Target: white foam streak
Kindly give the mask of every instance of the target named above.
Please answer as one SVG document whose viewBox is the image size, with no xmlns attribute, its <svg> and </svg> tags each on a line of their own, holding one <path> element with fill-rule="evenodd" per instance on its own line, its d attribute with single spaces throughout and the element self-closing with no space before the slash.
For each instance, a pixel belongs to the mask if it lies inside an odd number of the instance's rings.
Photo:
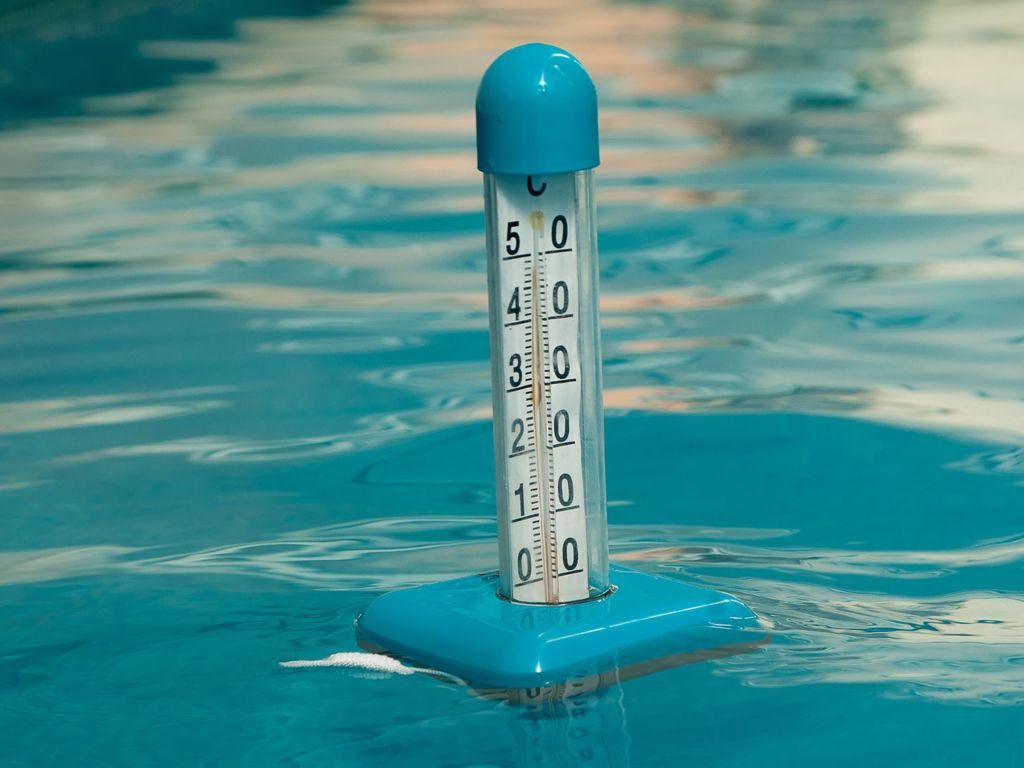
<svg viewBox="0 0 1024 768">
<path fill-rule="evenodd" d="M 338 652 L 321 659 L 307 660 L 295 660 L 278 662 L 280 667 L 291 668 L 338 667 L 376 672 L 391 673 L 401 675 L 411 675 L 418 671 L 417 668 L 407 667 L 397 660 L 381 654 L 354 652 Z"/>
</svg>

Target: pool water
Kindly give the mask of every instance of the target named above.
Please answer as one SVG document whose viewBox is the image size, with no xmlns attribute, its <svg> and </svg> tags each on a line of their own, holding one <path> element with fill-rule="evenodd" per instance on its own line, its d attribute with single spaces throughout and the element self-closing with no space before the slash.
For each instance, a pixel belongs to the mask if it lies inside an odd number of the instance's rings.
<svg viewBox="0 0 1024 768">
<path fill-rule="evenodd" d="M 0 765 L 282 765 L 303 766 L 1024 765 L 1024 144 L 1021 139 L 1024 8 L 1013 2 L 722 2 L 549 4 L 233 2 L 165 6 L 130 0 L 105 4 L 10 4 L 0 20 Z M 598 172 L 610 537 L 615 562 L 736 594 L 773 626 L 772 642 L 747 653 L 685 665 L 537 707 L 513 706 L 430 676 L 337 667 L 287 668 L 279 664 L 357 651 L 353 618 L 381 592 L 489 569 L 496 561 L 481 180 L 475 168 L 472 106 L 477 78 L 497 52 L 535 38 L 575 51 L 599 83 L 604 161 Z"/>
</svg>

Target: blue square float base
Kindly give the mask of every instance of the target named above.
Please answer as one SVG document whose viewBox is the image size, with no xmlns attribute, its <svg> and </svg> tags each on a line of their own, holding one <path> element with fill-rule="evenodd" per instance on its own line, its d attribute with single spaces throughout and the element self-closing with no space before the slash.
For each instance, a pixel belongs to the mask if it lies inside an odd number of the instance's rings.
<svg viewBox="0 0 1024 768">
<path fill-rule="evenodd" d="M 388 593 L 375 600 L 357 620 L 360 645 L 379 648 L 423 666 L 454 675 L 475 686 L 502 688 L 534 688 L 622 668 L 658 668 L 657 661 L 701 654 L 728 647 L 758 645 L 766 640 L 766 633 L 753 612 L 739 600 L 727 594 L 613 565 L 609 574 L 616 590 L 607 596 L 590 601 L 560 605 L 531 605 L 512 603 L 497 596 L 497 574 L 484 574 Z"/>
</svg>

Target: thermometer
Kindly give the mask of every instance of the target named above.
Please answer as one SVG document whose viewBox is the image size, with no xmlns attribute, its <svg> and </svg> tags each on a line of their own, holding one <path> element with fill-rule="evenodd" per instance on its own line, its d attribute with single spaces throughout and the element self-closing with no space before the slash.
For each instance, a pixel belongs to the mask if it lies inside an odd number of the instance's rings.
<svg viewBox="0 0 1024 768">
<path fill-rule="evenodd" d="M 499 513 L 499 569 L 502 594 L 516 602 L 561 603 L 588 599 L 607 591 L 600 356 L 597 295 L 597 263 L 593 219 L 591 170 L 550 174 L 486 174 L 485 181 L 495 449 Z"/>
<path fill-rule="evenodd" d="M 760 624 L 745 604 L 727 594 L 608 564 L 598 297 L 598 265 L 592 176 L 599 162 L 596 90 L 580 61 L 560 48 L 534 43 L 507 50 L 486 69 L 477 94 L 477 165 L 483 176 L 491 363 L 498 536 L 498 570 L 378 596 L 358 619 L 359 643 L 368 650 L 393 654 L 461 678 L 476 688 L 504 690 L 509 701 L 529 701 L 548 685 L 604 684 L 709 655 L 709 649 L 744 647 Z"/>
<path fill-rule="evenodd" d="M 589 599 L 608 591 L 608 579 L 598 302 L 598 267 L 591 170 L 598 162 L 595 88 L 582 66 L 569 52 L 535 43 L 508 51 L 485 73 L 478 95 L 478 164 L 484 172 L 484 182 L 496 474 L 498 497 L 500 594 L 516 602 L 557 604 Z M 501 81 L 537 66 L 541 60 L 542 68 L 525 97 Z"/>
</svg>

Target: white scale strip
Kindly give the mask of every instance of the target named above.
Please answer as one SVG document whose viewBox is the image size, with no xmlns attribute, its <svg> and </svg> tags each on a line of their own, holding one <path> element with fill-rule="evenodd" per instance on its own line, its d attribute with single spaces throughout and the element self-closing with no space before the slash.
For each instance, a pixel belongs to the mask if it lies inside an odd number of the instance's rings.
<svg viewBox="0 0 1024 768">
<path fill-rule="evenodd" d="M 580 444 L 581 382 L 597 362 L 579 360 L 579 283 L 576 241 L 575 176 L 571 173 L 542 177 L 502 176 L 496 177 L 496 203 L 501 306 L 491 309 L 501 314 L 500 356 L 503 363 L 506 424 L 494 426 L 504 430 L 508 482 L 509 536 L 513 600 L 537 603 L 567 602 L 589 598 L 583 469 Z"/>
</svg>

